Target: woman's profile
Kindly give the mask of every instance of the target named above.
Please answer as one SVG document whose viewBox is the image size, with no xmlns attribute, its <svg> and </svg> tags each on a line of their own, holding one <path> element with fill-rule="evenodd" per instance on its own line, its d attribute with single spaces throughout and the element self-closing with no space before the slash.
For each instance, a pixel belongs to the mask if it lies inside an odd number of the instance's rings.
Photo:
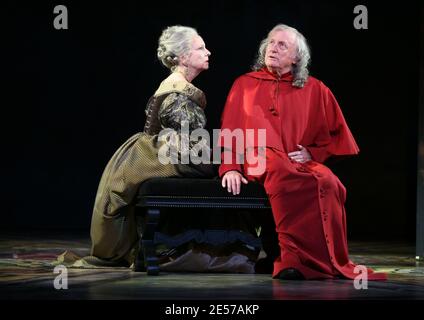
<svg viewBox="0 0 424 320">
<path fill-rule="evenodd" d="M 181 150 L 180 139 L 182 121 L 188 123 L 189 131 L 205 127 L 206 121 L 205 113 L 206 101 L 205 94 L 191 83 L 201 72 L 209 69 L 209 58 L 211 54 L 204 42 L 195 29 L 178 25 L 165 28 L 160 36 L 157 51 L 158 58 L 171 72 L 169 76 L 163 80 L 147 104 L 144 130 L 134 135 L 121 145 L 109 161 L 102 175 L 96 195 L 91 224 L 91 237 L 92 243 L 91 256 L 83 258 L 87 264 L 114 266 L 130 266 L 133 262 L 138 240 L 134 210 L 131 204 L 141 184 L 148 179 L 154 177 L 213 177 L 218 174 L 215 165 L 165 164 L 158 159 L 158 152 L 163 143 L 178 144 L 177 150 Z M 191 226 L 187 218 L 177 233 L 172 225 L 173 233 L 185 241 L 180 241 L 178 248 L 164 247 L 161 255 L 162 269 L 179 270 L 206 271 L 211 268 L 218 271 L 252 272 L 258 251 L 248 244 L 248 239 L 255 240 L 255 236 L 247 232 L 243 242 L 234 243 L 234 237 L 229 236 L 228 241 L 219 238 L 219 243 L 199 243 L 199 237 L 210 238 L 204 234 L 208 232 L 208 226 Z M 158 138 L 162 129 L 173 129 L 165 139 Z M 242 232 L 235 222 L 220 221 L 229 227 L 235 226 L 235 232 Z M 180 223 L 185 218 L 179 217 Z M 213 229 L 217 225 L 215 220 Z"/>
</svg>

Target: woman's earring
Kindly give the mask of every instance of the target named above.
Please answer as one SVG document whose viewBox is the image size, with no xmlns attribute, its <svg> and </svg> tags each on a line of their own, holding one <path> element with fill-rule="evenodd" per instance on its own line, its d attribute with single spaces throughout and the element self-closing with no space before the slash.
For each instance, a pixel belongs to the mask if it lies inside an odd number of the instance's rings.
<svg viewBox="0 0 424 320">
<path fill-rule="evenodd" d="M 190 72 L 188 66 L 185 66 L 184 69 L 184 74 L 187 79 L 190 75 Z"/>
</svg>

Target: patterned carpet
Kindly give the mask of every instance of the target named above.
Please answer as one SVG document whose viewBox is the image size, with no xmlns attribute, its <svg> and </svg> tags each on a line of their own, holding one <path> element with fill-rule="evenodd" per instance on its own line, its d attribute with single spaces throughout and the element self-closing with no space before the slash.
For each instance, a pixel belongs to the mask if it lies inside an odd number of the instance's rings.
<svg viewBox="0 0 424 320">
<path fill-rule="evenodd" d="M 57 275 L 53 271 L 56 265 L 72 266 L 75 259 L 89 254 L 90 242 L 87 236 L 61 236 L 45 238 L 25 236 L 26 237 L 4 236 L 0 241 L 0 299 L 10 299 L 31 298 L 29 289 L 41 294 L 37 298 L 50 298 L 49 294 L 43 294 L 39 289 L 48 286 L 52 287 L 52 282 Z M 414 246 L 397 243 L 368 243 L 350 242 L 351 259 L 359 264 L 364 264 L 378 271 L 388 272 L 389 280 L 384 285 L 394 287 L 390 290 L 391 298 L 397 294 L 401 297 L 410 296 L 414 299 L 424 299 L 424 264 L 415 260 Z M 81 265 L 68 268 L 69 283 L 78 288 L 80 294 L 77 299 L 91 299 L 95 297 L 124 299 L 128 298 L 128 291 L 122 290 L 107 296 L 98 295 L 100 291 L 104 293 L 106 289 L 97 291 L 92 288 L 106 287 L 114 283 L 122 289 L 139 285 L 141 281 L 145 281 L 145 287 L 151 292 L 145 292 L 146 296 L 154 297 L 157 290 L 165 285 L 172 286 L 173 281 L 187 277 L 195 277 L 211 288 L 215 287 L 230 275 L 208 274 L 194 274 L 190 275 L 174 273 L 163 273 L 163 277 L 147 277 L 142 273 L 136 274 L 127 268 L 106 268 L 88 269 Z M 255 286 L 267 286 L 272 283 L 274 292 L 263 291 L 262 296 L 259 289 L 256 294 L 252 289 L 250 298 L 279 298 L 275 291 L 278 287 L 272 281 L 269 275 L 246 275 L 243 281 L 250 279 L 243 285 L 248 286 L 252 280 L 251 289 Z M 234 281 L 233 295 L 240 296 L 241 292 L 238 284 Z M 374 288 L 381 291 L 381 298 L 385 299 L 384 286 L 379 284 Z M 156 287 L 147 285 L 155 280 Z M 242 275 L 230 279 L 242 279 Z M 346 286 L 342 280 L 337 284 Z M 308 294 L 305 290 L 306 296 L 300 297 L 308 299 Z M 324 286 L 329 288 L 329 281 Z M 163 282 L 158 285 L 159 278 Z M 316 280 L 312 286 L 316 286 Z"/>
</svg>

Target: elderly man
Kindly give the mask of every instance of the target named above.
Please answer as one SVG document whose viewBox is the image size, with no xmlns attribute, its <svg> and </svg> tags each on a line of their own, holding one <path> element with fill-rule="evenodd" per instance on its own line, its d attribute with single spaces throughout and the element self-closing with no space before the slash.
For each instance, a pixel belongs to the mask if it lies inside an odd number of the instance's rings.
<svg viewBox="0 0 424 320">
<path fill-rule="evenodd" d="M 247 73 L 236 79 L 228 96 L 222 118 L 221 132 L 232 132 L 237 129 L 248 130 L 266 129 L 266 145 L 260 145 L 260 139 L 250 139 L 242 149 L 233 142 L 228 146 L 222 134 L 219 144 L 223 149 L 222 160 L 219 171 L 223 187 L 234 194 L 239 194 L 242 183 L 247 184 L 248 180 L 262 183 L 270 199 L 280 250 L 279 255 L 274 262 L 273 277 L 281 279 L 320 279 L 340 277 L 354 279 L 359 273 L 366 272 L 369 280 L 385 279 L 385 275 L 376 273 L 369 269 L 356 267 L 349 259 L 346 232 L 346 222 L 344 204 L 347 192 L 337 177 L 322 163 L 330 157 L 356 155 L 359 149 L 346 123 L 339 106 L 331 91 L 320 81 L 308 75 L 309 49 L 305 38 L 294 28 L 281 24 L 274 27 L 260 45 L 258 58 L 253 72 Z M 236 161 L 240 159 L 248 159 L 250 151 L 264 163 L 264 170 L 256 170 L 258 166 L 250 161 Z"/>
</svg>

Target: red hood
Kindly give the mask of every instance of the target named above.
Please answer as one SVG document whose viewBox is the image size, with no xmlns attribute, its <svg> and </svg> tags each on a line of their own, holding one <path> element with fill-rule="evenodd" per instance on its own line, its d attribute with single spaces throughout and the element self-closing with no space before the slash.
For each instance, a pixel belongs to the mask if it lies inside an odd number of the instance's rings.
<svg viewBox="0 0 424 320">
<path fill-rule="evenodd" d="M 279 78 L 274 74 L 269 71 L 265 66 L 264 68 L 260 69 L 260 70 L 247 73 L 246 76 L 248 76 L 259 79 L 276 81 L 277 80 L 291 82 L 293 81 L 293 76 L 290 71 L 284 74 Z"/>
</svg>

